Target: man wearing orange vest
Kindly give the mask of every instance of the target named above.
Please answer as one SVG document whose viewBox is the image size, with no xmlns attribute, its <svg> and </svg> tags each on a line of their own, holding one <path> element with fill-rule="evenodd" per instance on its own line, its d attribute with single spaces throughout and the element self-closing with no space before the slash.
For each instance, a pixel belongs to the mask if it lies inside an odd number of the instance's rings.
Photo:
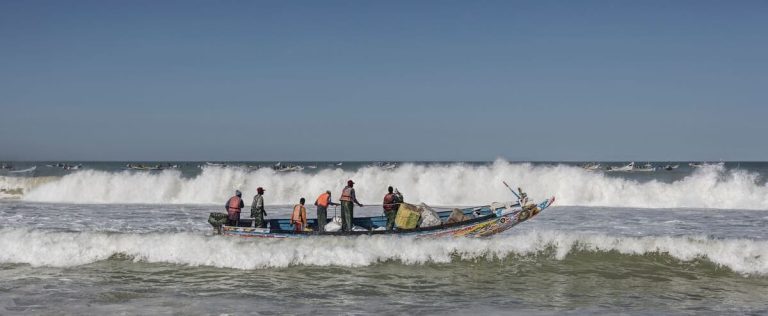
<svg viewBox="0 0 768 316">
<path fill-rule="evenodd" d="M 343 190 L 340 199 L 341 203 L 342 219 L 342 231 L 351 231 L 353 226 L 353 215 L 354 203 L 361 207 L 363 207 L 363 205 L 357 201 L 354 188 L 353 187 L 354 183 L 352 180 L 348 180 L 347 185 Z"/>
<path fill-rule="evenodd" d="M 235 196 L 233 196 L 229 199 L 225 205 L 228 215 L 228 220 L 227 225 L 232 226 L 237 226 L 239 222 L 241 209 L 244 207 L 244 203 L 241 198 L 242 194 L 239 190 L 236 190 Z"/>
<path fill-rule="evenodd" d="M 303 232 L 307 224 L 306 208 L 304 206 L 306 200 L 302 197 L 300 200 L 300 203 L 295 205 L 290 219 L 291 224 L 294 226 L 294 232 Z"/>
<path fill-rule="evenodd" d="M 327 209 L 329 205 L 340 205 L 331 201 L 331 192 L 332 191 L 328 190 L 319 196 L 314 203 L 317 207 L 317 232 L 323 232 L 324 228 L 327 223 Z"/>
</svg>

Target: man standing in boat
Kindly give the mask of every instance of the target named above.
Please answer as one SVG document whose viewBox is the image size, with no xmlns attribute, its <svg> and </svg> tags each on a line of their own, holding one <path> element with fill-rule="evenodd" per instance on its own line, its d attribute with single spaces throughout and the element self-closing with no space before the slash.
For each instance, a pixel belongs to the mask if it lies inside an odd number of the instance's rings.
<svg viewBox="0 0 768 316">
<path fill-rule="evenodd" d="M 238 190 L 236 190 L 235 195 L 230 198 L 225 205 L 227 212 L 228 216 L 228 220 L 227 225 L 232 226 L 237 226 L 239 222 L 241 210 L 244 206 L 244 204 L 241 197 L 242 193 Z"/>
<path fill-rule="evenodd" d="M 363 207 L 363 205 L 357 201 L 354 188 L 353 187 L 354 183 L 352 180 L 348 180 L 347 185 L 343 190 L 340 199 L 341 203 L 342 219 L 342 231 L 351 231 L 353 226 L 353 215 L 354 203 L 361 207 Z"/>
<path fill-rule="evenodd" d="M 294 232 L 303 232 L 307 224 L 306 208 L 304 206 L 305 202 L 305 198 L 302 197 L 300 200 L 300 203 L 295 205 L 290 219 L 291 224 L 294 226 Z"/>
<path fill-rule="evenodd" d="M 254 196 L 253 201 L 251 208 L 251 212 L 250 217 L 253 218 L 253 227 L 259 228 L 264 226 L 264 216 L 268 216 L 264 208 L 264 202 L 263 198 L 264 190 L 262 187 L 257 187 L 257 195 Z"/>
<path fill-rule="evenodd" d="M 386 225 L 386 229 L 390 231 L 393 230 L 395 224 L 395 220 L 399 206 L 399 203 L 403 203 L 402 196 L 399 192 L 393 192 L 393 187 L 389 185 L 388 189 L 388 193 L 384 196 L 383 203 L 383 209 L 387 220 Z"/>
<path fill-rule="evenodd" d="M 331 191 L 327 189 L 327 191 L 320 195 L 313 204 L 317 206 L 317 232 L 323 232 L 325 225 L 327 222 L 327 209 L 329 205 L 333 206 L 334 205 L 341 205 L 331 201 Z"/>
</svg>

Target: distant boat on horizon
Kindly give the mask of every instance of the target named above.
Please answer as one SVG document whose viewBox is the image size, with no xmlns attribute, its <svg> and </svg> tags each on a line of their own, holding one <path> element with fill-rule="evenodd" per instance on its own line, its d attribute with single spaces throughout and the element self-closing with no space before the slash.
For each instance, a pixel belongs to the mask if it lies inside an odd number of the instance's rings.
<svg viewBox="0 0 768 316">
<path fill-rule="evenodd" d="M 608 166 L 607 171 L 616 172 L 652 172 L 656 170 L 656 169 L 652 164 L 648 163 L 644 164 L 642 167 L 638 167 L 635 163 L 636 162 L 630 162 L 629 164 L 624 166 L 618 167 L 609 167 Z"/>
<path fill-rule="evenodd" d="M 22 173 L 31 172 L 36 170 L 37 166 L 32 166 L 32 167 L 20 170 L 12 170 L 8 172 L 10 173 Z"/>
</svg>

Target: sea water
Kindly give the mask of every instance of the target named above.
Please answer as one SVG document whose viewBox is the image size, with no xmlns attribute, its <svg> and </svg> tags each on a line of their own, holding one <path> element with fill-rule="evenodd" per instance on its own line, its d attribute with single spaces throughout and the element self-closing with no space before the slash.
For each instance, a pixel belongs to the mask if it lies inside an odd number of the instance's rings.
<svg viewBox="0 0 768 316">
<path fill-rule="evenodd" d="M 399 163 L 394 169 L 384 169 L 367 162 L 304 162 L 318 168 L 294 172 L 278 172 L 269 167 L 277 162 L 229 162 L 224 166 L 195 162 L 171 162 L 178 167 L 160 171 L 125 170 L 126 163 L 80 162 L 82 169 L 72 170 L 44 166 L 52 162 L 14 162 L 14 169 L 37 168 L 25 174 L 0 171 L 0 314 L 374 314 L 546 314 L 568 312 L 576 314 L 768 314 L 768 208 L 767 163 L 740 163 L 710 164 L 695 168 L 681 162 L 679 169 L 629 173 L 585 170 L 574 163 L 522 163 L 499 160 L 492 162 Z M 396 186 L 409 202 L 423 202 L 436 207 L 473 206 L 514 199 L 501 180 L 523 188 L 535 201 L 556 195 L 554 207 L 500 235 L 482 239 L 415 239 L 393 236 L 323 237 L 300 240 L 265 240 L 215 236 L 207 222 L 208 213 L 221 211 L 235 189 L 241 190 L 248 206 L 257 186 L 266 188 L 265 207 L 270 218 L 285 217 L 301 196 L 311 202 L 324 190 L 331 190 L 336 200 L 347 179 L 353 179 L 359 200 L 367 206 L 354 210 L 357 216 L 381 215 L 381 201 L 388 185 Z M 153 165 L 167 162 L 144 162 Z"/>
</svg>

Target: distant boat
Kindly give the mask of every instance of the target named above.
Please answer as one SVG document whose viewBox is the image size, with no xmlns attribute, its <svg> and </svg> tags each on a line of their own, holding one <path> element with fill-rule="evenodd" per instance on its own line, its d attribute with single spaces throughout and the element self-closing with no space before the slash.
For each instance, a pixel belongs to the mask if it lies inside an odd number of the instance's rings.
<svg viewBox="0 0 768 316">
<path fill-rule="evenodd" d="M 218 163 L 206 162 L 206 165 L 209 166 L 222 167 L 226 167 L 227 165 L 222 163 Z"/>
<path fill-rule="evenodd" d="M 65 170 L 78 170 L 82 168 L 82 165 L 80 164 L 76 165 L 64 165 L 62 168 Z"/>
<path fill-rule="evenodd" d="M 587 163 L 587 164 L 580 166 L 584 169 L 590 171 L 596 171 L 601 169 L 601 165 L 598 163 Z"/>
<path fill-rule="evenodd" d="M 607 171 L 618 172 L 628 172 L 633 170 L 635 166 L 635 164 L 634 162 L 630 162 L 629 164 L 624 166 L 618 167 L 609 166 L 607 169 Z"/>
<path fill-rule="evenodd" d="M 152 169 L 151 167 L 142 165 L 141 164 L 137 165 L 128 164 L 126 168 L 131 170 L 148 171 Z"/>
<path fill-rule="evenodd" d="M 167 168 L 162 167 L 161 165 L 149 166 L 145 166 L 141 164 L 133 165 L 135 164 L 128 164 L 127 163 L 126 168 L 131 170 L 148 171 L 160 171 L 166 169 L 171 169 L 178 168 L 178 166 L 168 164 Z"/>
<path fill-rule="evenodd" d="M 37 166 L 34 166 L 29 168 L 20 170 L 14 170 L 8 172 L 10 173 L 22 173 L 31 172 L 35 170 L 36 170 Z"/>
<path fill-rule="evenodd" d="M 724 162 L 713 163 L 703 162 L 691 162 L 693 163 L 689 163 L 688 165 L 693 168 L 698 168 L 708 166 L 724 167 Z"/>
<path fill-rule="evenodd" d="M 315 165 L 310 165 L 308 166 L 307 167 L 307 168 L 311 169 L 315 169 L 318 167 Z"/>
<path fill-rule="evenodd" d="M 387 170 L 395 169 L 398 165 L 399 164 L 395 163 L 388 162 L 381 166 L 382 169 Z"/>
<path fill-rule="evenodd" d="M 680 166 L 677 164 L 673 165 L 666 165 L 664 168 L 664 170 L 671 171 L 676 169 Z"/>
<path fill-rule="evenodd" d="M 66 170 L 77 170 L 81 168 L 82 166 L 81 164 L 73 165 L 68 164 L 64 163 L 58 163 L 54 164 L 48 164 L 44 165 L 47 167 L 54 168 L 60 168 Z"/>
<path fill-rule="evenodd" d="M 654 167 L 649 163 L 644 164 L 643 166 L 639 167 L 634 163 L 636 162 L 630 162 L 629 164 L 624 166 L 618 167 L 608 167 L 607 171 L 616 172 L 652 172 L 656 170 L 656 168 Z"/>
<path fill-rule="evenodd" d="M 369 167 L 380 168 L 385 170 L 389 170 L 393 169 L 397 167 L 397 163 L 391 162 L 378 162 L 370 165 L 369 166 Z"/>
<path fill-rule="evenodd" d="M 289 164 L 283 164 L 279 162 L 273 166 L 272 167 L 273 170 L 279 172 L 285 172 L 300 171 L 304 169 L 304 167 L 299 165 Z"/>
<path fill-rule="evenodd" d="M 652 164 L 648 163 L 647 163 L 640 167 L 636 167 L 631 170 L 631 171 L 636 172 L 652 172 L 656 170 L 656 169 Z"/>
<path fill-rule="evenodd" d="M 340 162 L 335 165 L 339 166 L 343 166 L 341 165 L 344 163 Z"/>
</svg>

